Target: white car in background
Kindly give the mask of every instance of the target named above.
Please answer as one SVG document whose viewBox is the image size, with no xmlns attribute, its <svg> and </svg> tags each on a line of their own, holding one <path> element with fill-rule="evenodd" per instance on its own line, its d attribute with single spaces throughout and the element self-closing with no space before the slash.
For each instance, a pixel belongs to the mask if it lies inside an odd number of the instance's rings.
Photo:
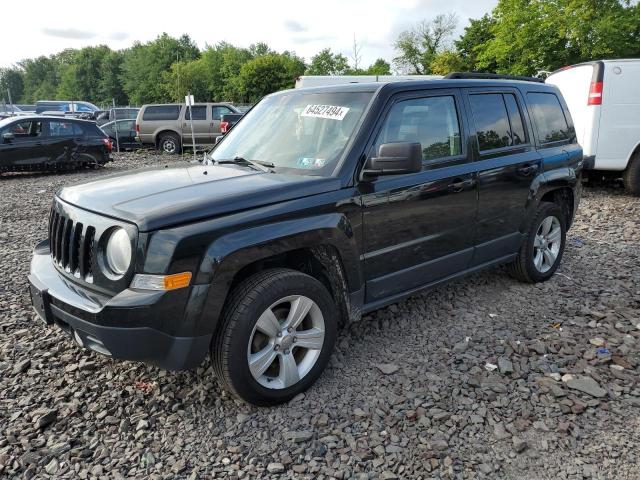
<svg viewBox="0 0 640 480">
<path fill-rule="evenodd" d="M 585 159 L 585 169 L 601 171 L 605 173 L 614 172 L 622 176 L 627 192 L 640 196 L 640 59 L 624 59 L 622 60 L 601 60 L 569 66 L 554 72 L 546 79 L 546 83 L 556 85 L 562 93 L 567 103 L 574 122 L 578 141 L 583 148 Z"/>
</svg>

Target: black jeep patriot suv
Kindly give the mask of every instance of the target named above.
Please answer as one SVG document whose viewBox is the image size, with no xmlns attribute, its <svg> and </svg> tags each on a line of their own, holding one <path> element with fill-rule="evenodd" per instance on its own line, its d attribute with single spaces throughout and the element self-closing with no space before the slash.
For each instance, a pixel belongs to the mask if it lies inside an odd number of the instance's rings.
<svg viewBox="0 0 640 480">
<path fill-rule="evenodd" d="M 515 277 L 528 283 L 550 279 L 562 259 L 565 237 L 579 202 L 582 156 L 566 104 L 556 87 L 531 81 L 459 78 L 382 84 L 356 84 L 285 91 L 268 96 L 252 109 L 200 164 L 138 171 L 61 189 L 55 197 L 49 221 L 49 239 L 36 245 L 29 278 L 35 310 L 49 324 L 57 324 L 82 346 L 111 357 L 149 362 L 171 370 L 197 367 L 209 352 L 218 378 L 233 394 L 257 405 L 283 403 L 307 388 L 320 376 L 331 355 L 339 325 L 412 294 L 493 265 L 508 263 Z"/>
</svg>

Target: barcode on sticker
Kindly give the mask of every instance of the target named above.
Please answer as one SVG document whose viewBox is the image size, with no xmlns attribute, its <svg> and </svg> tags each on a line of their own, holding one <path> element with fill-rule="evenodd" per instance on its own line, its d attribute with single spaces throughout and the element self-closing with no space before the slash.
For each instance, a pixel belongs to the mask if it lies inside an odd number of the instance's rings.
<svg viewBox="0 0 640 480">
<path fill-rule="evenodd" d="M 313 117 L 338 120 L 343 120 L 346 115 L 350 109 L 346 107 L 327 105 L 307 105 L 300 116 L 307 117 Z"/>
</svg>

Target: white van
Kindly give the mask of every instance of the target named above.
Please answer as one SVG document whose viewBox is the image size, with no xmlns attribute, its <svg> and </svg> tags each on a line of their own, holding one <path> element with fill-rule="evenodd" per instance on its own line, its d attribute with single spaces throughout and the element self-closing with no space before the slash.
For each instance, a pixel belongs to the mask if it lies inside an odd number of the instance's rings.
<svg viewBox="0 0 640 480">
<path fill-rule="evenodd" d="M 346 75 L 344 76 L 301 76 L 296 78 L 295 88 L 300 88 L 321 86 L 336 85 L 354 83 L 364 83 L 393 82 L 419 80 L 430 80 L 443 78 L 442 76 L 436 75 L 352 75 L 350 76 Z"/>
<path fill-rule="evenodd" d="M 585 154 L 585 169 L 622 173 L 627 192 L 640 196 L 640 59 L 594 61 L 566 67 L 553 73 L 545 81 L 557 86 L 561 91 L 567 103 L 575 125 L 577 136 Z"/>
</svg>

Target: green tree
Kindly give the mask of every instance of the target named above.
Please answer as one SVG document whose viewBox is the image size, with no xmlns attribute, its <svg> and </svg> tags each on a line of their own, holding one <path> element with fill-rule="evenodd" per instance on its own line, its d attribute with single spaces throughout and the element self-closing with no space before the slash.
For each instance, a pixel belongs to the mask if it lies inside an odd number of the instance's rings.
<svg viewBox="0 0 640 480">
<path fill-rule="evenodd" d="M 178 40 L 164 33 L 154 40 L 143 44 L 138 42 L 124 52 L 121 78 L 124 91 L 132 102 L 139 104 L 157 102 L 163 102 L 166 98 L 166 87 L 163 81 L 172 64 L 177 61 L 185 61 L 197 59 L 200 55 L 200 51 L 188 35 L 183 35 Z"/>
<path fill-rule="evenodd" d="M 54 57 L 48 57 L 43 56 L 33 59 L 27 59 L 19 63 L 24 72 L 24 93 L 21 100 L 24 102 L 34 102 L 38 100 L 52 99 L 56 99 L 56 92 L 59 81 L 59 60 Z"/>
<path fill-rule="evenodd" d="M 470 19 L 469 24 L 460 38 L 454 42 L 457 51 L 460 55 L 462 61 L 461 70 L 466 71 L 478 71 L 495 72 L 497 67 L 494 61 L 484 62 L 481 68 L 478 64 L 478 54 L 486 48 L 486 43 L 493 39 L 494 35 L 492 29 L 495 24 L 495 19 L 487 13 L 479 19 Z"/>
<path fill-rule="evenodd" d="M 463 59 L 459 53 L 450 50 L 446 50 L 439 53 L 435 56 L 430 65 L 430 69 L 433 74 L 440 75 L 446 75 L 449 73 L 463 70 Z"/>
<path fill-rule="evenodd" d="M 302 61 L 290 53 L 283 54 L 268 54 L 257 57 L 244 64 L 241 69 L 238 78 L 239 90 L 242 96 L 241 101 L 250 102 L 255 102 L 264 96 L 279 90 L 291 88 L 295 85 L 295 78 L 303 73 L 305 67 Z"/>
<path fill-rule="evenodd" d="M 343 55 L 339 53 L 335 54 L 328 48 L 322 50 L 316 55 L 312 57 L 311 62 L 306 71 L 305 74 L 310 75 L 345 75 L 349 70 L 349 66 L 347 58 Z"/>
<path fill-rule="evenodd" d="M 7 68 L 3 69 L 0 69 L 0 98 L 5 98 L 7 102 L 9 100 L 7 91 L 11 91 L 11 98 L 14 103 L 20 103 L 24 92 L 24 72 L 18 68 Z"/>
<path fill-rule="evenodd" d="M 59 65 L 60 79 L 60 83 L 57 89 L 57 97 L 61 99 L 76 100 L 84 100 L 96 103 L 104 103 L 105 98 L 102 98 L 101 83 L 103 76 L 104 59 L 112 52 L 107 46 L 98 46 L 96 47 L 87 47 L 73 52 L 69 57 L 64 64 Z"/>
<path fill-rule="evenodd" d="M 391 75 L 391 66 L 388 62 L 381 58 L 378 58 L 373 64 L 369 66 L 367 70 L 365 70 L 364 74 L 369 75 Z"/>
<path fill-rule="evenodd" d="M 424 20 L 411 29 L 400 33 L 394 45 L 395 49 L 399 51 L 399 55 L 394 60 L 395 65 L 402 73 L 423 75 L 431 73 L 431 63 L 439 52 L 447 48 L 451 37 L 457 26 L 457 17 L 453 14 L 439 14 L 431 20 Z"/>
<path fill-rule="evenodd" d="M 211 94 L 211 84 L 213 72 L 208 70 L 206 59 L 202 57 L 199 59 L 190 61 L 178 62 L 173 63 L 169 70 L 163 77 L 163 82 L 167 96 L 171 101 L 184 103 L 184 97 L 189 91 L 193 94 L 196 101 L 209 101 L 212 99 Z"/>
<path fill-rule="evenodd" d="M 258 43 L 250 45 L 248 49 L 252 57 L 256 58 L 254 57 L 270 54 L 277 52 L 272 51 L 266 43 L 262 42 L 258 42 Z"/>
<path fill-rule="evenodd" d="M 97 100 L 101 104 L 110 106 L 115 98 L 116 105 L 126 105 L 130 103 L 128 98 L 123 89 L 122 83 L 120 79 L 122 72 L 123 54 L 119 51 L 111 51 L 103 57 L 101 68 L 101 75 L 98 90 L 99 91 Z"/>
<path fill-rule="evenodd" d="M 640 56 L 640 6 L 627 1 L 609 0 L 551 0 L 534 2 L 527 0 L 500 0 L 492 13 L 495 23 L 489 28 L 494 37 L 477 48 L 477 65 L 481 68 L 489 68 L 494 63 L 497 72 L 526 75 L 533 75 L 542 70 L 554 70 L 562 66 L 599 58 Z"/>
</svg>

